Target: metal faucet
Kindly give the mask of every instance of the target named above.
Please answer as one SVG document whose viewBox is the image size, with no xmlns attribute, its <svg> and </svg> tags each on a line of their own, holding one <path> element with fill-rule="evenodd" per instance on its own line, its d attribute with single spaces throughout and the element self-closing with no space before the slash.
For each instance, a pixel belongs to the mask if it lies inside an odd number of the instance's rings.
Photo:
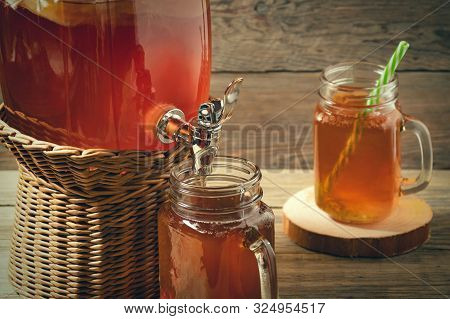
<svg viewBox="0 0 450 319">
<path fill-rule="evenodd" d="M 193 160 L 193 170 L 196 175 L 206 176 L 212 174 L 212 164 L 218 152 L 220 137 L 223 123 L 227 121 L 231 116 L 237 103 L 243 78 L 238 78 L 229 84 L 225 92 L 223 99 L 212 99 L 207 102 L 200 105 L 197 118 L 190 123 L 186 121 L 184 113 L 179 109 L 175 107 L 164 114 L 157 123 L 157 134 L 160 141 L 167 144 L 175 142 L 187 145 L 190 149 Z"/>
</svg>

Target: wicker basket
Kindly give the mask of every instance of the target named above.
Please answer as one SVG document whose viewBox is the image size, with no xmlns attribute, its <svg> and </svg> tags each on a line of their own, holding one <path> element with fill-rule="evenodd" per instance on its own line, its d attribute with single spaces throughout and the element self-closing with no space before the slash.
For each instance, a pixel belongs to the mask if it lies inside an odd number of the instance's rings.
<svg viewBox="0 0 450 319">
<path fill-rule="evenodd" d="M 19 295 L 32 298 L 159 298 L 157 228 L 157 211 L 166 198 L 170 168 L 187 155 L 181 148 L 165 152 L 120 152 L 104 150 L 83 150 L 78 148 L 59 146 L 24 135 L 12 128 L 10 119 L 31 123 L 20 114 L 0 105 L 0 140 L 14 155 L 18 162 L 20 175 L 18 186 L 15 221 L 12 238 L 9 269 L 11 281 Z M 50 127 L 34 120 L 32 129 L 46 136 Z"/>
</svg>

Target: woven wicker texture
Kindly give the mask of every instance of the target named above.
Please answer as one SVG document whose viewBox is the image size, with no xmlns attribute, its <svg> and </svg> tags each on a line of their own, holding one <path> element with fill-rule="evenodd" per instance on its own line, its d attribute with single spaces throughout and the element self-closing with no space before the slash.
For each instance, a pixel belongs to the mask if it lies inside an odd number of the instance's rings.
<svg viewBox="0 0 450 319">
<path fill-rule="evenodd" d="M 18 186 L 15 222 L 12 238 L 9 270 L 12 283 L 21 296 L 35 298 L 159 298 L 157 230 L 157 211 L 166 200 L 166 192 L 171 167 L 186 156 L 186 152 L 179 148 L 171 151 L 143 152 L 117 152 L 105 150 L 86 150 L 56 145 L 27 136 L 12 128 L 9 120 L 24 117 L 0 105 L 0 142 L 14 154 L 18 162 L 20 175 Z M 33 120 L 33 132 L 48 132 L 50 128 Z"/>
</svg>

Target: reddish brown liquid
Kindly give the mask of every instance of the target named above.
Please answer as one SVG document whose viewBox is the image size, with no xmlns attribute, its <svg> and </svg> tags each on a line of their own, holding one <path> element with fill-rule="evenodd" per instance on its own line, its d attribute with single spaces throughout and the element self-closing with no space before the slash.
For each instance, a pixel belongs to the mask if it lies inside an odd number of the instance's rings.
<svg viewBox="0 0 450 319">
<path fill-rule="evenodd" d="M 244 247 L 244 230 L 250 227 L 257 227 L 262 235 L 274 245 L 274 217 L 272 212 L 266 205 L 262 204 L 259 212 L 256 212 L 247 218 L 236 222 L 221 223 L 193 221 L 182 217 L 173 211 L 169 204 L 160 211 L 159 220 L 160 283 L 162 298 L 261 298 L 261 290 L 258 267 L 255 256 L 249 249 Z"/>
<path fill-rule="evenodd" d="M 317 106 L 315 114 L 315 163 L 316 185 L 316 201 L 319 207 L 328 213 L 336 220 L 351 223 L 370 223 L 385 219 L 396 207 L 400 190 L 400 152 L 399 137 L 402 115 L 397 109 L 392 110 L 380 115 L 371 114 L 363 121 L 362 132 L 353 152 L 348 156 L 348 160 L 341 168 L 335 178 L 331 180 L 329 189 L 324 189 L 324 181 L 330 174 L 352 132 L 356 117 L 337 112 L 330 113 Z M 345 108 L 350 106 L 347 99 L 338 96 L 334 98 L 340 107 Z"/>
<path fill-rule="evenodd" d="M 210 65 L 210 33 L 209 0 L 175 0 L 168 2 L 157 0 L 140 0 L 132 1 L 105 1 L 96 5 L 61 1 L 44 9 L 38 14 L 21 7 L 16 10 L 4 7 L 4 3 L 0 3 L 0 80 L 5 101 L 7 105 L 29 117 L 38 119 L 50 127 L 50 131 L 61 129 L 49 137 L 52 142 L 70 144 L 74 146 L 117 149 L 143 149 L 150 150 L 163 148 L 150 133 L 155 121 L 155 110 L 165 104 L 173 104 L 182 109 L 189 119 L 195 115 L 199 104 L 207 100 L 209 95 Z M 31 121 L 22 127 L 16 127 L 27 134 L 39 135 L 39 128 L 30 128 Z"/>
</svg>

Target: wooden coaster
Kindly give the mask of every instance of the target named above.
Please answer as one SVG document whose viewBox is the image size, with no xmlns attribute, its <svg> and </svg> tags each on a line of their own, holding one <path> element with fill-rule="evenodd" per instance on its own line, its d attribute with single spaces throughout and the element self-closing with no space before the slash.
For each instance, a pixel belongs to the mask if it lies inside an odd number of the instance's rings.
<svg viewBox="0 0 450 319">
<path fill-rule="evenodd" d="M 310 187 L 299 192 L 288 200 L 284 206 L 284 231 L 290 239 L 306 249 L 339 256 L 360 257 L 391 257 L 412 251 L 429 239 L 430 233 L 430 225 L 433 215 L 431 208 L 422 200 L 411 196 L 401 197 L 398 210 L 386 219 L 378 223 L 369 225 L 352 225 L 336 222 L 315 204 L 314 188 Z"/>
</svg>

